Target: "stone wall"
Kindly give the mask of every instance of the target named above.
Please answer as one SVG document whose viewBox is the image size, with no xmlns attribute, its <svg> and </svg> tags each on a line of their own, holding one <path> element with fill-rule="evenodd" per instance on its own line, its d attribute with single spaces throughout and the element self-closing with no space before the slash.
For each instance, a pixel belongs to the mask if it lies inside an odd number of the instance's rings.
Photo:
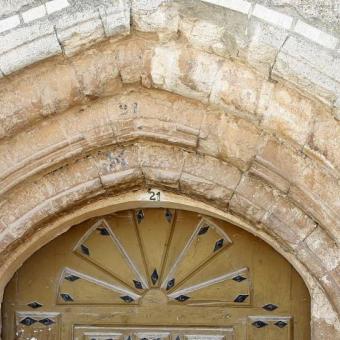
<svg viewBox="0 0 340 340">
<path fill-rule="evenodd" d="M 249 227 L 253 233 L 269 242 L 297 268 L 311 292 L 313 339 L 335 339 L 340 333 L 339 314 L 340 140 L 339 106 L 340 60 L 337 31 L 320 33 L 320 27 L 306 28 L 303 16 L 293 17 L 293 12 L 272 4 L 266 9 L 245 1 L 97 1 L 69 1 L 47 2 L 20 1 L 4 8 L 0 21 L 0 67 L 3 77 L 0 81 L 0 272 L 2 288 L 27 255 L 47 241 L 37 236 L 44 232 L 52 238 L 62 231 L 52 227 L 60 220 L 106 199 L 153 186 L 209 206 Z M 13 27 L 3 30 L 5 18 L 12 18 Z M 16 15 L 20 23 L 14 26 Z"/>
</svg>

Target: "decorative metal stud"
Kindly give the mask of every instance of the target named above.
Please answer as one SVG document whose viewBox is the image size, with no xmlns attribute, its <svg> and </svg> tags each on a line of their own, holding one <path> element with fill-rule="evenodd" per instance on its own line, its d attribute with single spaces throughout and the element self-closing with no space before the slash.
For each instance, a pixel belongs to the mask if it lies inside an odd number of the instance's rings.
<svg viewBox="0 0 340 340">
<path fill-rule="evenodd" d="M 20 323 L 26 326 L 30 326 L 37 322 L 38 321 L 30 317 L 27 317 L 25 318 L 24 319 L 20 321 Z"/>
<path fill-rule="evenodd" d="M 243 294 L 238 295 L 235 299 L 234 302 L 241 303 L 245 301 L 248 297 L 250 295 Z"/>
<path fill-rule="evenodd" d="M 133 302 L 135 300 L 133 298 L 127 295 L 128 296 L 122 296 L 121 298 L 124 302 L 129 303 Z"/>
<path fill-rule="evenodd" d="M 273 304 L 267 304 L 262 307 L 262 308 L 268 311 L 273 311 L 277 309 L 278 307 L 277 305 Z"/>
<path fill-rule="evenodd" d="M 190 299 L 190 297 L 183 295 L 181 295 L 175 298 L 175 299 L 180 302 L 183 302 L 189 299 Z"/>
<path fill-rule="evenodd" d="M 259 320 L 254 322 L 251 324 L 257 328 L 262 328 L 268 325 L 266 322 Z"/>
<path fill-rule="evenodd" d="M 237 282 L 241 282 L 247 279 L 247 278 L 244 277 L 240 275 L 238 275 L 231 280 L 233 280 Z"/>
<path fill-rule="evenodd" d="M 203 225 L 205 226 L 201 227 L 198 233 L 198 235 L 202 235 L 206 233 L 207 233 L 207 232 L 209 228 L 209 226 L 207 225 Z"/>
<path fill-rule="evenodd" d="M 46 319 L 39 320 L 39 324 L 40 323 L 46 326 L 49 326 L 55 323 L 54 321 L 48 318 L 44 318 Z"/>
<path fill-rule="evenodd" d="M 71 282 L 73 282 L 79 279 L 81 279 L 77 276 L 72 274 L 68 274 L 70 275 L 65 276 L 65 280 L 67 280 Z"/>
<path fill-rule="evenodd" d="M 168 222 L 170 223 L 172 219 L 173 215 L 171 211 L 168 209 L 166 209 L 165 213 L 165 217 Z"/>
<path fill-rule="evenodd" d="M 141 222 L 144 218 L 144 214 L 143 210 L 137 210 L 136 213 L 136 217 L 138 224 L 141 223 Z"/>
<path fill-rule="evenodd" d="M 42 306 L 43 305 L 38 302 L 35 301 L 30 303 L 26 306 L 32 307 L 30 308 L 36 309 L 42 307 Z"/>
<path fill-rule="evenodd" d="M 168 281 L 167 285 L 166 290 L 169 290 L 173 288 L 175 284 L 175 279 L 172 279 Z"/>
<path fill-rule="evenodd" d="M 287 323 L 281 320 L 279 321 L 278 321 L 275 323 L 273 324 L 280 328 L 284 328 L 287 324 Z"/>
<path fill-rule="evenodd" d="M 155 285 L 157 282 L 159 277 L 156 269 L 155 269 L 152 274 L 151 277 L 152 283 Z"/>
<path fill-rule="evenodd" d="M 81 247 L 81 252 L 86 255 L 89 256 L 90 254 L 89 248 L 83 244 L 81 244 L 80 249 Z"/>
<path fill-rule="evenodd" d="M 100 232 L 100 235 L 104 236 L 108 236 L 110 235 L 108 230 L 106 229 L 108 228 L 102 227 L 96 229 Z"/>
<path fill-rule="evenodd" d="M 62 299 L 66 302 L 72 302 L 74 301 L 72 297 L 68 294 L 64 293 L 59 294 L 61 295 Z"/>
<path fill-rule="evenodd" d="M 214 252 L 222 248 L 224 243 L 224 239 L 221 239 L 219 240 L 215 243 Z"/>
<path fill-rule="evenodd" d="M 139 281 L 133 280 L 134 284 L 137 289 L 143 289 L 142 283 Z"/>
</svg>

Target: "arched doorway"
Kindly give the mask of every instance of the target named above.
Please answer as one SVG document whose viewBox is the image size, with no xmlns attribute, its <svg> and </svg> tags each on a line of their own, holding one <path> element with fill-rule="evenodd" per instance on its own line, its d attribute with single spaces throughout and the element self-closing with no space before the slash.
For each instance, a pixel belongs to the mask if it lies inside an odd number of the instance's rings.
<svg viewBox="0 0 340 340">
<path fill-rule="evenodd" d="M 121 339 L 225 339 L 267 340 L 309 339 L 310 300 L 308 291 L 302 279 L 290 264 L 267 244 L 249 233 L 226 222 L 189 211 L 161 208 L 144 208 L 142 209 L 126 210 L 88 220 L 74 227 L 42 248 L 27 260 L 14 276 L 6 288 L 3 307 L 3 339 L 78 339 L 98 340 Z"/>
</svg>

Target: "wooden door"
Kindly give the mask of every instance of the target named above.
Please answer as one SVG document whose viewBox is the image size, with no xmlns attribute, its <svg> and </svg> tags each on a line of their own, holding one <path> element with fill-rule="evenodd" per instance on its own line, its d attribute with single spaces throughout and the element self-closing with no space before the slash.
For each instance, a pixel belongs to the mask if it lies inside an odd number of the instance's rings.
<svg viewBox="0 0 340 340">
<path fill-rule="evenodd" d="M 223 340 L 278 340 L 309 340 L 309 315 L 310 303 L 308 291 L 301 278 L 288 262 L 267 244 L 241 229 L 222 221 L 203 216 L 193 212 L 158 208 L 124 211 L 90 220 L 74 227 L 38 251 L 19 269 L 6 288 L 3 307 L 3 339 L 62 340 L 157 339 L 192 340 L 196 339 Z"/>
</svg>

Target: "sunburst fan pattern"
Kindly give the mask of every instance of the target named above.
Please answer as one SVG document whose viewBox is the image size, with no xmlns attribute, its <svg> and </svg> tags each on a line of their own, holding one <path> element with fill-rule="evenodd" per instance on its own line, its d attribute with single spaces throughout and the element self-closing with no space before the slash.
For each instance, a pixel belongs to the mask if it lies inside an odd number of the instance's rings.
<svg viewBox="0 0 340 340">
<path fill-rule="evenodd" d="M 138 305 L 144 295 L 151 289 L 161 289 L 167 297 L 170 304 L 203 305 L 239 305 L 249 306 L 251 299 L 250 279 L 248 267 L 232 268 L 226 265 L 214 265 L 222 254 L 226 253 L 233 243 L 225 231 L 209 218 L 203 217 L 197 218 L 197 214 L 183 214 L 179 211 L 167 209 L 141 209 L 128 212 L 123 216 L 113 216 L 102 219 L 93 224 L 81 238 L 74 249 L 74 253 L 95 266 L 102 275 L 95 276 L 79 271 L 75 268 L 64 268 L 59 283 L 57 302 L 61 304 L 121 304 Z"/>
</svg>

